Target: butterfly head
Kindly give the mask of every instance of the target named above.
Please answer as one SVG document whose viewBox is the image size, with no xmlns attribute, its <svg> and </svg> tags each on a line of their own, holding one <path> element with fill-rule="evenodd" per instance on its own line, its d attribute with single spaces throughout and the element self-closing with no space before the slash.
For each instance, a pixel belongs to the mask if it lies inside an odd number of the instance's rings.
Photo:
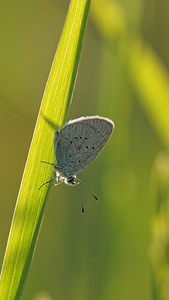
<svg viewBox="0 0 169 300">
<path fill-rule="evenodd" d="M 78 185 L 79 183 L 79 182 L 76 177 L 77 176 L 72 176 L 64 179 L 64 183 L 71 186 Z"/>
</svg>

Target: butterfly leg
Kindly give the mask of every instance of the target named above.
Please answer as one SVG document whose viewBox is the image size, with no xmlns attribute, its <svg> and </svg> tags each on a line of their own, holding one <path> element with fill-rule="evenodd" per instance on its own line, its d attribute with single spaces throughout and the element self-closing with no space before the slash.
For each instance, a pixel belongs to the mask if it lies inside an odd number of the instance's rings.
<svg viewBox="0 0 169 300">
<path fill-rule="evenodd" d="M 40 186 L 38 190 L 39 190 L 45 185 L 52 182 L 53 181 L 54 181 L 57 175 L 56 171 L 55 173 L 54 171 L 53 178 L 52 179 L 44 183 Z M 53 185 L 48 185 L 51 186 Z"/>
<path fill-rule="evenodd" d="M 52 184 L 52 186 L 55 186 L 63 182 L 63 180 L 59 173 L 60 172 L 57 172 L 55 173 L 56 183 Z"/>
<path fill-rule="evenodd" d="M 39 190 L 45 185 L 53 181 L 55 178 L 53 178 L 53 179 L 42 184 L 38 189 Z"/>
</svg>

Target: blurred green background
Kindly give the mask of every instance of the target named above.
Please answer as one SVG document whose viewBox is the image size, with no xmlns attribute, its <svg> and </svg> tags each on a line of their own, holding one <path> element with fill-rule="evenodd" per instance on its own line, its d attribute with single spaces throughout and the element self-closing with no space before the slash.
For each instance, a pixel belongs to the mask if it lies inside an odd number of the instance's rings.
<svg viewBox="0 0 169 300">
<path fill-rule="evenodd" d="M 69 119 L 96 114 L 112 119 L 115 123 L 115 130 L 108 144 L 96 160 L 85 170 L 79 176 L 100 200 L 98 204 L 84 188 L 80 186 L 85 215 L 81 215 L 81 207 L 77 188 L 68 187 L 63 184 L 51 190 L 47 205 L 43 222 L 34 256 L 23 293 L 22 299 L 45 300 L 64 299 L 108 299 L 129 300 L 169 299 L 168 232 L 169 206 L 167 201 L 169 197 L 169 160 L 168 156 L 169 144 L 169 77 L 168 73 L 169 61 L 169 41 L 168 37 L 169 25 L 169 2 L 157 0 L 141 0 L 129 1 L 97 0 L 92 3 L 75 91 L 70 112 Z M 0 215 L 0 263 L 2 264 L 12 217 L 19 188 L 43 92 L 66 16 L 69 4 L 68 0 L 16 2 L 11 1 L 1 2 L 0 19 L 1 52 L 0 61 L 0 134 L 1 138 L 0 149 L 0 184 L 1 188 Z M 56 188 L 59 196 L 54 196 Z"/>
</svg>

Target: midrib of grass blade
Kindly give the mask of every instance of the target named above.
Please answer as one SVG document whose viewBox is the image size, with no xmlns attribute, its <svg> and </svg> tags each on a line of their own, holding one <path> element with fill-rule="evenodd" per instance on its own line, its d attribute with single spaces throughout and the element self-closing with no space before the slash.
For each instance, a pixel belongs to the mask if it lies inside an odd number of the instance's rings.
<svg viewBox="0 0 169 300">
<path fill-rule="evenodd" d="M 53 171 L 52 167 L 41 163 L 41 159 L 52 163 L 54 161 L 53 144 L 54 130 L 58 129 L 66 121 L 73 92 L 80 56 L 85 28 L 90 5 L 90 0 L 72 0 L 69 9 L 63 32 L 61 38 L 54 60 L 45 90 L 34 133 L 19 192 L 11 227 L 5 256 L 1 273 L 0 284 L 0 299 L 19 299 L 21 294 L 28 270 L 30 265 L 45 207 L 48 193 L 48 188 L 37 189 L 41 186 L 41 184 L 51 179 Z"/>
</svg>

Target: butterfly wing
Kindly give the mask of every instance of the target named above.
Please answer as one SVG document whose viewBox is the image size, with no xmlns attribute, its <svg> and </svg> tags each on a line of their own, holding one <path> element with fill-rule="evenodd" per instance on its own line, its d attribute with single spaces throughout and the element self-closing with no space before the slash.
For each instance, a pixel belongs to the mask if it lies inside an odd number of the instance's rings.
<svg viewBox="0 0 169 300">
<path fill-rule="evenodd" d="M 59 132 L 55 132 L 54 143 L 54 147 L 55 155 L 57 160 L 58 166 L 62 168 L 63 172 L 62 173 L 67 177 L 75 175 L 82 171 L 86 167 L 88 166 L 93 159 L 97 156 L 108 140 L 112 132 L 114 127 L 114 123 L 108 119 L 97 116 L 95 117 L 87 117 L 81 118 L 71 121 L 64 127 Z"/>
</svg>

